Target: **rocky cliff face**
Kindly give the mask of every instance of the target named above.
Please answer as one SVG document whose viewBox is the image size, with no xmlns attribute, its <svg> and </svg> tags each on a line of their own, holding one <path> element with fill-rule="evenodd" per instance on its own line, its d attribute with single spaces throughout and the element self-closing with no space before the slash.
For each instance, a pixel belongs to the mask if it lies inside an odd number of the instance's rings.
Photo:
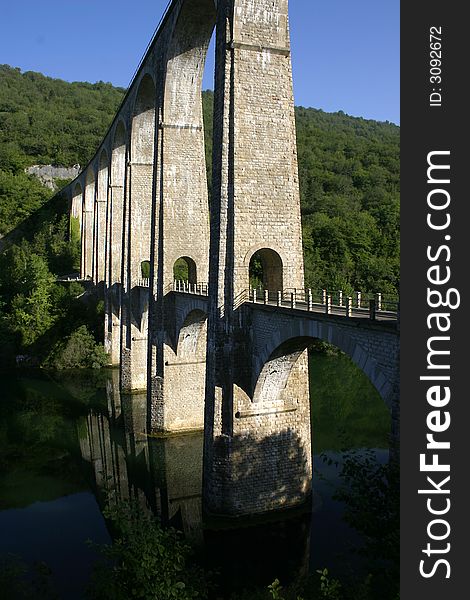
<svg viewBox="0 0 470 600">
<path fill-rule="evenodd" d="M 34 165 L 25 169 L 25 172 L 31 175 L 34 175 L 39 178 L 42 183 L 47 187 L 53 190 L 57 190 L 57 186 L 55 182 L 56 179 L 74 179 L 79 173 L 81 169 L 79 164 L 77 164 L 72 167 L 67 167 L 48 165 Z"/>
</svg>

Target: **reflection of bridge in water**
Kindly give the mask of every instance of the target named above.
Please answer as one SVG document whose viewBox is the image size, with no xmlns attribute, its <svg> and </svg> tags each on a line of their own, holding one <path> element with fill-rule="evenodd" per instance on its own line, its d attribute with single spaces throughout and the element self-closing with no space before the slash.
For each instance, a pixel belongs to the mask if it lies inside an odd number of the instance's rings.
<svg viewBox="0 0 470 600">
<path fill-rule="evenodd" d="M 91 410 L 86 419 L 86 427 L 79 426 L 80 447 L 83 459 L 90 464 L 98 500 L 112 502 L 130 500 L 136 502 L 145 510 L 152 510 L 163 524 L 171 525 L 184 532 L 187 539 L 206 556 L 208 569 L 221 568 L 226 585 L 233 590 L 238 585 L 256 582 L 265 585 L 280 575 L 286 581 L 308 571 L 310 531 L 310 514 L 288 519 L 285 523 L 260 523 L 255 527 L 236 529 L 232 523 L 228 529 L 212 528 L 207 522 L 203 526 L 202 507 L 202 478 L 203 432 L 198 432 L 168 437 L 148 436 L 146 426 L 147 403 L 145 394 L 121 394 L 118 371 L 112 370 L 106 386 L 107 410 Z M 267 538 L 274 544 L 272 560 L 266 561 L 266 553 L 272 553 L 265 548 Z M 239 548 L 243 548 L 243 557 L 237 555 Z"/>
<path fill-rule="evenodd" d="M 321 298 L 305 288 L 287 0 L 172 0 L 110 128 L 93 159 L 63 193 L 69 194 L 72 226 L 81 230 L 81 278 L 92 282 L 106 299 L 105 342 L 112 364 L 119 365 L 121 391 L 146 393 L 149 430 L 163 434 L 203 429 L 203 509 L 213 514 L 244 515 L 295 507 L 310 500 L 312 472 L 307 349 L 314 339 L 324 340 L 341 348 L 368 376 L 393 414 L 393 434 L 398 437 L 398 333 L 394 322 L 396 310 L 385 297 L 334 297 L 326 292 Z M 215 27 L 216 44 L 211 203 L 208 198 L 201 91 L 205 56 Z M 250 289 L 250 270 L 256 273 L 263 292 Z M 174 280 L 183 277 L 188 294 L 181 292 Z"/>
<path fill-rule="evenodd" d="M 131 500 L 138 501 L 144 510 L 151 508 L 163 523 L 178 526 L 193 542 L 200 542 L 202 534 L 202 458 L 203 432 L 165 438 L 152 438 L 147 436 L 147 406 L 145 394 L 120 394 L 119 373 L 113 370 L 107 384 L 108 410 L 104 413 L 91 411 L 87 418 L 87 436 L 81 439 L 81 449 L 83 458 L 92 465 L 98 493 L 109 495 L 110 501 Z"/>
</svg>

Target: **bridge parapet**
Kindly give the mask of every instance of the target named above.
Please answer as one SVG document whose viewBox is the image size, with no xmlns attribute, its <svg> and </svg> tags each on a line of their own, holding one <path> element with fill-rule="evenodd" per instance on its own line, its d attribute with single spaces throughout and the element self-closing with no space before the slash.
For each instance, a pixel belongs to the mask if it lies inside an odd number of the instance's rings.
<svg viewBox="0 0 470 600">
<path fill-rule="evenodd" d="M 372 320 L 384 320 L 399 321 L 399 303 L 398 298 L 380 293 L 371 294 L 371 293 L 354 292 L 352 296 L 346 295 L 343 291 L 315 290 L 310 288 L 304 289 L 285 289 L 281 291 L 275 291 L 259 288 L 250 288 L 246 294 L 246 301 L 258 304 L 272 305 L 313 312 L 321 312 L 349 317 L 357 317 L 368 318 Z"/>
<path fill-rule="evenodd" d="M 397 297 L 380 293 L 373 294 L 369 293 L 355 292 L 352 296 L 348 296 L 342 291 L 336 291 L 288 288 L 281 291 L 275 291 L 259 288 L 249 288 L 237 296 L 234 305 L 235 310 L 245 303 L 259 304 L 281 308 L 324 314 L 339 317 L 366 319 L 373 321 L 384 321 L 399 324 L 399 301 Z M 208 283 L 191 283 L 181 280 L 174 280 L 172 291 L 182 293 L 208 296 Z"/>
</svg>

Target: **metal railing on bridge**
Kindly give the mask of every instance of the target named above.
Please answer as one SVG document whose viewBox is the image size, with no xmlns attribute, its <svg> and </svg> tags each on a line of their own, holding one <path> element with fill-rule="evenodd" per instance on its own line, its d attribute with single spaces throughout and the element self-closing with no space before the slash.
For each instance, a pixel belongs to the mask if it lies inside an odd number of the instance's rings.
<svg viewBox="0 0 470 600">
<path fill-rule="evenodd" d="M 309 288 L 305 289 L 290 288 L 275 292 L 260 288 L 250 288 L 248 292 L 248 301 L 257 304 L 275 305 L 281 307 L 348 317 L 366 317 L 372 320 L 399 320 L 399 301 L 397 297 L 387 294 L 354 292 L 353 295 L 348 295 L 342 291 L 330 291 L 325 289 L 317 290 Z"/>
<path fill-rule="evenodd" d="M 185 280 L 174 280 L 173 285 L 173 291 L 206 296 L 208 295 L 208 283 L 204 282 L 195 283 L 191 283 Z"/>
<path fill-rule="evenodd" d="M 148 278 L 140 278 L 139 280 L 138 278 L 137 285 L 139 287 L 143 287 L 147 288 L 150 287 L 150 279 Z"/>
<path fill-rule="evenodd" d="M 87 282 L 91 281 L 92 278 L 89 276 L 85 277 L 81 277 L 80 274 L 74 273 L 75 274 L 64 275 L 57 277 L 56 280 L 58 282 Z"/>
<path fill-rule="evenodd" d="M 244 290 L 237 298 L 236 306 L 239 306 L 245 302 L 256 304 L 267 305 L 339 316 L 367 318 L 371 320 L 394 321 L 399 321 L 399 299 L 391 294 L 354 292 L 351 296 L 342 291 L 330 291 L 325 289 L 317 290 L 309 288 L 305 289 L 289 288 L 279 291 L 272 291 L 261 288 L 251 288 Z M 208 283 L 192 283 L 182 280 L 175 280 L 173 284 L 173 291 L 177 292 L 208 296 Z"/>
</svg>

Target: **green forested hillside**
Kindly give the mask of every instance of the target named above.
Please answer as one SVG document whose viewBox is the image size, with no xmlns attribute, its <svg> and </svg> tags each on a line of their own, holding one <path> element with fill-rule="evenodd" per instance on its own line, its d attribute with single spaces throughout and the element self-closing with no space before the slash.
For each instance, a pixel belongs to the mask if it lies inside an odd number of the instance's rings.
<svg viewBox="0 0 470 600">
<path fill-rule="evenodd" d="M 0 145 L 21 156 L 28 164 L 53 164 L 71 166 L 78 163 L 84 166 L 94 154 L 123 97 L 125 90 L 102 82 L 92 84 L 84 82 L 69 83 L 33 72 L 22 72 L 3 64 L 0 68 Z"/>
<path fill-rule="evenodd" d="M 306 276 L 307 283 L 312 287 L 349 290 L 377 291 L 397 293 L 399 280 L 399 128 L 392 124 L 349 117 L 342 113 L 330 114 L 314 109 L 297 108 L 296 113 L 299 168 Z"/>
<path fill-rule="evenodd" d="M 79 256 L 76 244 L 66 239 L 68 230 L 65 201 L 58 195 L 51 201 L 52 192 L 42 186 L 36 178 L 25 174 L 24 168 L 32 164 L 85 165 L 92 157 L 107 130 L 124 95 L 124 90 L 105 83 L 69 83 L 2 65 L 0 69 L 0 239 L 1 259 L 0 272 L 0 336 L 9 343 L 3 345 L 3 352 L 26 351 L 47 333 L 47 328 L 57 323 L 69 308 L 69 298 L 57 293 L 49 273 L 64 273 L 76 269 Z M 306 279 L 308 287 L 397 293 L 399 282 L 399 128 L 395 125 L 350 117 L 342 113 L 329 114 L 322 111 L 296 107 L 297 133 Z M 209 180 L 211 175 L 212 92 L 205 92 L 203 98 Z M 64 333 L 58 327 L 57 340 Z"/>
<path fill-rule="evenodd" d="M 71 83 L 46 77 L 40 73 L 24 72 L 6 65 L 0 65 L 0 235 L 5 234 L 43 204 L 52 194 L 35 179 L 24 174 L 24 167 L 36 164 L 47 164 L 71 166 L 77 163 L 84 166 L 94 154 L 124 95 L 124 90 L 102 82 L 94 84 L 77 82 Z"/>
</svg>

